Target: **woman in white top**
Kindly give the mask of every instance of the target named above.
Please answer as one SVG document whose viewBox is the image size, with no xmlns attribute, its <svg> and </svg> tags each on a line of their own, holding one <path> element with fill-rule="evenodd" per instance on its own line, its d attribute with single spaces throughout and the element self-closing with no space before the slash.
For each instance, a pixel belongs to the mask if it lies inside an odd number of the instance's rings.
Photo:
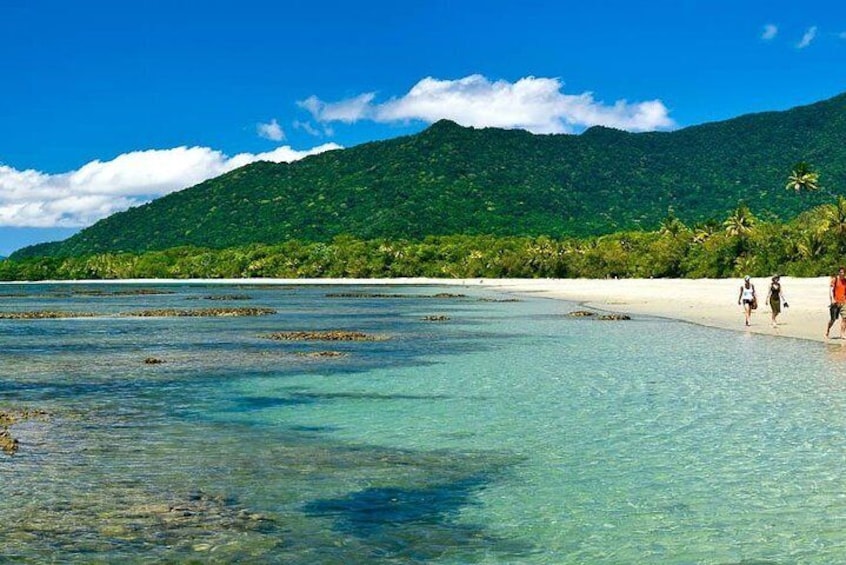
<svg viewBox="0 0 846 565">
<path fill-rule="evenodd" d="M 751 311 L 757 304 L 757 299 L 754 286 L 751 282 L 750 276 L 746 275 L 744 279 L 744 283 L 741 285 L 738 300 L 738 304 L 743 306 L 745 317 L 745 325 L 750 326 Z"/>
</svg>

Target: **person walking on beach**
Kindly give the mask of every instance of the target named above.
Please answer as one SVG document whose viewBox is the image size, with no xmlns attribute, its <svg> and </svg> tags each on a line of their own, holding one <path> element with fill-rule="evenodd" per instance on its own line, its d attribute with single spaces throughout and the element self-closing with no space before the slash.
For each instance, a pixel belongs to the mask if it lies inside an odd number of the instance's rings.
<svg viewBox="0 0 846 565">
<path fill-rule="evenodd" d="M 772 277 L 768 293 L 767 300 L 770 306 L 771 312 L 772 325 L 774 328 L 778 326 L 777 318 L 781 311 L 782 305 L 787 308 L 788 304 L 784 296 L 783 290 L 780 283 L 780 275 L 776 275 Z"/>
<path fill-rule="evenodd" d="M 750 326 L 751 311 L 757 306 L 757 299 L 754 286 L 751 282 L 751 277 L 748 275 L 745 276 L 743 284 L 741 285 L 738 300 L 738 304 L 743 306 L 745 317 L 745 325 Z"/>
<path fill-rule="evenodd" d="M 846 267 L 841 266 L 838 271 L 838 274 L 831 278 L 829 293 L 830 301 L 830 318 L 825 333 L 825 338 L 828 339 L 830 330 L 839 317 L 841 321 L 840 328 L 840 337 L 842 338 L 846 332 L 846 318 L 842 317 L 846 314 L 843 307 L 846 306 Z"/>
</svg>

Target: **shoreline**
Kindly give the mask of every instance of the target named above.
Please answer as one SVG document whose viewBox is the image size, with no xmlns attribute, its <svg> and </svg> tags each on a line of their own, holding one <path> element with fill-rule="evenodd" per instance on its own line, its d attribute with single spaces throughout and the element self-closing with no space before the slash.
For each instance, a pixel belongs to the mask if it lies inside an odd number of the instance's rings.
<svg viewBox="0 0 846 565">
<path fill-rule="evenodd" d="M 776 328 L 772 328 L 769 304 L 765 301 L 770 277 L 752 278 L 758 294 L 759 308 L 753 312 L 751 325 L 746 328 L 742 309 L 737 302 L 742 279 L 446 279 L 417 277 L 413 278 L 343 279 L 331 278 L 301 279 L 148 279 L 0 282 L 0 285 L 31 284 L 137 284 L 268 285 L 381 286 L 398 285 L 476 287 L 487 288 L 516 295 L 528 295 L 577 302 L 589 308 L 611 312 L 667 318 L 727 330 L 808 340 L 846 346 L 846 340 L 823 338 L 828 318 L 828 293 L 829 277 L 802 278 L 781 277 L 784 294 L 790 306 L 782 311 Z M 837 338 L 840 334 L 837 322 L 831 330 L 831 335 Z"/>
<path fill-rule="evenodd" d="M 515 293 L 574 301 L 597 310 L 667 318 L 725 330 L 799 339 L 846 346 L 846 339 L 840 340 L 839 324 L 835 323 L 830 332 L 833 339 L 824 339 L 825 328 L 829 319 L 828 306 L 829 277 L 801 278 L 781 277 L 782 288 L 789 307 L 783 309 L 777 320 L 779 325 L 772 328 L 770 307 L 766 300 L 770 277 L 752 278 L 758 296 L 759 306 L 752 314 L 750 327 L 745 327 L 742 307 L 737 304 L 742 279 L 561 279 L 554 280 L 484 281 L 487 286 Z"/>
</svg>

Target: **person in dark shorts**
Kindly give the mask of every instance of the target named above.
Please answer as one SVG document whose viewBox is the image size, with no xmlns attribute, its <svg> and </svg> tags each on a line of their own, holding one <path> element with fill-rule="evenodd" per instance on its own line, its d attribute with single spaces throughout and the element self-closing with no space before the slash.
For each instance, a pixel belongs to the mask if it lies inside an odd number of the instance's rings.
<svg viewBox="0 0 846 565">
<path fill-rule="evenodd" d="M 841 321 L 840 328 L 840 337 L 842 338 L 846 332 L 846 321 L 844 307 L 846 304 L 846 267 L 839 267 L 838 274 L 831 278 L 829 293 L 830 299 L 830 318 L 824 336 L 828 340 L 830 329 L 839 317 Z"/>
</svg>

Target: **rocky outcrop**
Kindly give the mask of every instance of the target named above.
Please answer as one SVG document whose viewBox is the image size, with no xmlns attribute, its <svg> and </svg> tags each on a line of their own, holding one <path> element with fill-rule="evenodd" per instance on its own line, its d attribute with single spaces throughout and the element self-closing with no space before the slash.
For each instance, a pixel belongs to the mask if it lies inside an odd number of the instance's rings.
<svg viewBox="0 0 846 565">
<path fill-rule="evenodd" d="M 325 331 L 288 331 L 276 332 L 262 335 L 263 338 L 279 341 L 379 341 L 383 341 L 389 338 L 384 336 L 371 335 L 356 331 L 338 330 L 327 330 Z"/>
<path fill-rule="evenodd" d="M 404 294 L 372 293 L 347 292 L 345 293 L 332 293 L 326 294 L 326 298 L 356 298 L 379 299 L 412 298 L 419 299 L 428 298 L 445 299 L 466 298 L 467 296 L 463 294 L 439 293 L 432 295 Z"/>
<path fill-rule="evenodd" d="M 8 455 L 13 455 L 19 450 L 19 442 L 17 438 L 13 437 L 9 428 L 15 424 L 22 421 L 35 418 L 45 419 L 49 416 L 47 412 L 40 410 L 25 409 L 23 410 L 16 410 L 0 411 L 0 451 Z"/>
<path fill-rule="evenodd" d="M 258 307 L 246 308 L 225 308 L 176 309 L 176 308 L 157 309 L 123 312 L 116 315 L 120 317 L 224 317 L 247 316 L 262 316 L 276 313 L 276 309 Z M 89 312 L 47 311 L 0 312 L 0 319 L 19 319 L 23 320 L 34 319 L 59 319 L 105 317 L 113 317 L 113 314 L 101 314 Z"/>
<path fill-rule="evenodd" d="M 629 315 L 620 313 L 614 313 L 598 314 L 594 312 L 583 310 L 577 310 L 569 313 L 569 317 L 589 318 L 593 318 L 597 320 L 608 321 L 614 321 L 629 320 L 631 319 Z"/>
<path fill-rule="evenodd" d="M 294 355 L 301 357 L 312 358 L 316 359 L 329 358 L 339 358 L 346 357 L 349 355 L 343 352 L 335 351 L 327 350 L 329 351 L 303 352 L 299 352 Z"/>
<path fill-rule="evenodd" d="M 4 429 L 0 429 L 0 450 L 1 450 L 8 455 L 12 455 L 17 452 L 19 443 L 17 439 L 11 436 L 10 431 L 6 428 L 2 428 Z"/>
<path fill-rule="evenodd" d="M 629 315 L 617 313 L 611 313 L 607 314 L 604 314 L 597 317 L 598 320 L 607 321 L 616 321 L 631 320 L 631 317 Z"/>
<path fill-rule="evenodd" d="M 571 317 L 592 317 L 596 316 L 596 313 L 594 312 L 582 310 L 575 310 L 577 311 L 573 311 L 568 314 Z"/>
<path fill-rule="evenodd" d="M 229 294 L 222 295 L 207 295 L 199 297 L 188 297 L 187 300 L 198 300 L 221 301 L 239 301 L 250 300 L 253 298 L 249 295 Z"/>
<path fill-rule="evenodd" d="M 61 319 L 97 317 L 99 314 L 88 312 L 51 311 L 22 311 L 20 312 L 0 312 L 0 319 L 19 319 L 23 320 L 42 319 Z"/>
<path fill-rule="evenodd" d="M 164 295 L 175 294 L 175 291 L 169 290 L 155 289 L 140 288 L 136 289 L 111 290 L 91 289 L 73 289 L 70 294 L 81 296 L 99 297 L 122 296 L 141 296 Z"/>
<path fill-rule="evenodd" d="M 269 308 L 216 308 L 194 309 L 177 309 L 169 308 L 167 309 L 155 309 L 121 313 L 120 317 L 225 317 L 248 316 L 258 316 L 275 314 L 276 310 Z"/>
</svg>

